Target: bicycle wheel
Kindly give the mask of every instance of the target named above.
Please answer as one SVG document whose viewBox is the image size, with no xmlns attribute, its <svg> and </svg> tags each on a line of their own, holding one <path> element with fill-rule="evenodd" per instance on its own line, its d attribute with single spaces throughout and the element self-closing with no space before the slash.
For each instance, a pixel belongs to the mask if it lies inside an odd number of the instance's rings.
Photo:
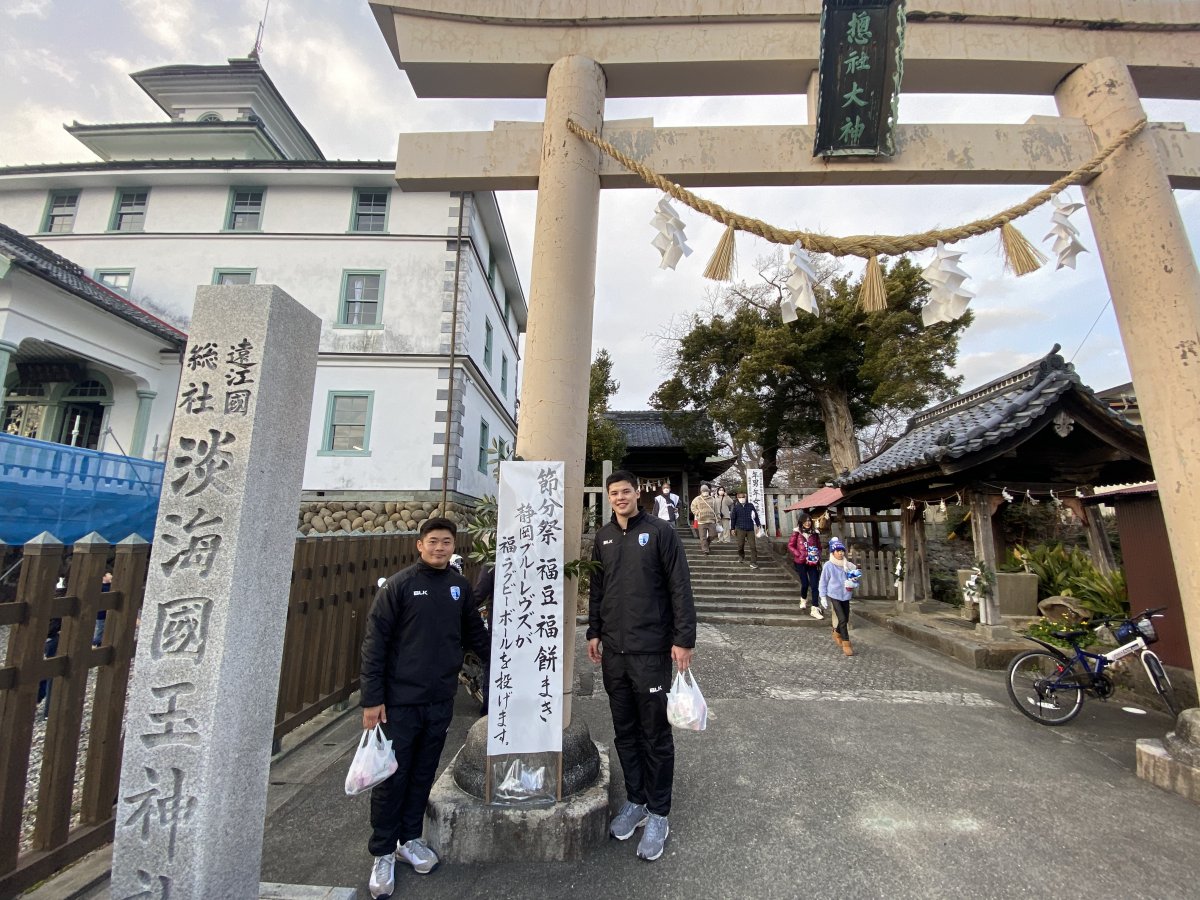
<svg viewBox="0 0 1200 900">
<path fill-rule="evenodd" d="M 1144 664 L 1156 690 L 1167 706 L 1172 716 L 1177 716 L 1181 710 L 1181 706 L 1177 700 L 1171 683 L 1158 657 L 1152 653 L 1146 653 L 1143 658 Z"/>
<path fill-rule="evenodd" d="M 1007 689 L 1011 700 L 1022 713 L 1040 724 L 1051 726 L 1066 724 L 1079 713 L 1084 700 L 1082 688 L 1071 676 L 1073 664 L 1064 662 L 1049 651 L 1033 650 L 1022 654 L 1013 659 L 1008 668 Z"/>
</svg>

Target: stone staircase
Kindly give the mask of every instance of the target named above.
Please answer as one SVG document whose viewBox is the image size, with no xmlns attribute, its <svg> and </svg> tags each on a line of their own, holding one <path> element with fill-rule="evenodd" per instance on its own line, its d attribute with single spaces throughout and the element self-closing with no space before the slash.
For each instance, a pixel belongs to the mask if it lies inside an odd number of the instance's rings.
<svg viewBox="0 0 1200 900">
<path fill-rule="evenodd" d="M 701 553 L 699 541 L 690 530 L 681 528 L 680 535 L 690 568 L 694 600 L 698 622 L 714 624 L 747 624 L 804 627 L 829 626 L 828 619 L 818 620 L 799 610 L 799 584 L 784 567 L 784 563 L 764 548 L 766 540 L 760 540 L 758 570 L 751 569 L 749 563 L 739 564 L 735 545 L 712 541 L 708 557 Z"/>
</svg>

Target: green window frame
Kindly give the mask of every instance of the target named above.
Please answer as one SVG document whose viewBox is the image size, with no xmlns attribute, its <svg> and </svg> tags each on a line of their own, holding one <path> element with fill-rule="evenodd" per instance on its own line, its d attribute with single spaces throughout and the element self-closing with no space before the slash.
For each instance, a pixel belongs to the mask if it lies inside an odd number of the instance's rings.
<svg viewBox="0 0 1200 900">
<path fill-rule="evenodd" d="M 502 353 L 500 379 L 500 391 L 503 396 L 507 397 L 508 381 L 508 369 L 509 361 L 506 355 Z"/>
<path fill-rule="evenodd" d="M 478 459 L 478 471 L 487 475 L 488 469 L 488 451 L 490 436 L 490 429 L 487 421 L 482 419 L 480 420 Z"/>
<path fill-rule="evenodd" d="M 123 232 L 136 233 L 144 231 L 145 221 L 148 205 L 149 188 L 135 188 L 133 189 L 120 189 L 116 191 L 108 229 L 111 232 Z"/>
<path fill-rule="evenodd" d="M 134 269 L 96 269 L 93 275 L 93 279 L 123 296 L 129 297 L 134 273 Z"/>
<path fill-rule="evenodd" d="M 236 232 L 260 232 L 262 228 L 262 220 L 265 203 L 266 187 L 240 187 L 234 186 L 230 190 L 224 230 Z"/>
<path fill-rule="evenodd" d="M 384 270 L 344 270 L 341 285 L 337 327 L 344 328 L 382 328 L 382 310 L 386 274 Z"/>
<path fill-rule="evenodd" d="M 77 190 L 58 190 L 49 192 L 41 229 L 42 233 L 72 233 L 81 191 Z"/>
<path fill-rule="evenodd" d="M 213 272 L 212 285 L 251 285 L 255 283 L 256 277 L 256 268 L 215 268 Z"/>
<path fill-rule="evenodd" d="M 387 233 L 388 215 L 390 203 L 390 191 L 385 188 L 355 188 L 350 227 L 352 233 Z"/>
<path fill-rule="evenodd" d="M 485 318 L 485 332 L 484 337 L 483 360 L 484 366 L 490 371 L 492 367 L 493 348 L 494 340 L 494 330 L 490 320 Z"/>
<path fill-rule="evenodd" d="M 327 406 L 321 448 L 317 455 L 366 457 L 370 455 L 370 436 L 373 407 L 374 391 L 330 391 L 327 396 Z"/>
</svg>

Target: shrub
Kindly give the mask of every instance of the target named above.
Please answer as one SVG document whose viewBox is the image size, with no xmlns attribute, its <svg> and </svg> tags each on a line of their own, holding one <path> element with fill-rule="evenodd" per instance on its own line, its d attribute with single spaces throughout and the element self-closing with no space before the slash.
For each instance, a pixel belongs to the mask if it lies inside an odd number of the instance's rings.
<svg viewBox="0 0 1200 900">
<path fill-rule="evenodd" d="M 1127 612 L 1128 598 L 1124 574 L 1119 570 L 1107 576 L 1096 569 L 1089 556 L 1078 548 L 1067 549 L 1061 544 L 1044 544 L 1028 549 L 1019 545 L 1011 551 L 1004 569 L 1008 571 L 1025 571 L 1037 574 L 1039 581 L 1039 600 L 1052 596 L 1070 596 L 1078 600 L 1080 604 L 1098 616 L 1119 615 Z"/>
</svg>

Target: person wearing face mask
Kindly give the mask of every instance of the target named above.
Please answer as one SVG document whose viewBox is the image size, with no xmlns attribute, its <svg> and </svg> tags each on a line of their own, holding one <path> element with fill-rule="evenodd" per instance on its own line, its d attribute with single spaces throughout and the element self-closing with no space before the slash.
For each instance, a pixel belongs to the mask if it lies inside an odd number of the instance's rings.
<svg viewBox="0 0 1200 900">
<path fill-rule="evenodd" d="M 724 487 L 718 487 L 716 494 L 716 499 L 718 507 L 718 542 L 731 543 L 730 514 L 734 498 L 728 496 Z"/>
<path fill-rule="evenodd" d="M 710 541 L 716 534 L 716 527 L 718 519 L 718 508 L 716 500 L 712 495 L 708 484 L 701 484 L 700 493 L 691 503 L 690 510 L 698 528 L 701 551 L 705 556 L 710 554 Z"/>
<path fill-rule="evenodd" d="M 738 557 L 739 563 L 745 563 L 745 550 L 748 541 L 751 557 L 750 568 L 758 569 L 756 544 L 754 535 L 755 529 L 762 527 L 756 508 L 748 499 L 748 493 L 743 489 L 738 489 L 736 502 L 732 505 L 730 522 L 736 536 Z"/>
<path fill-rule="evenodd" d="M 664 521 L 674 523 L 678 520 L 680 499 L 678 495 L 672 493 L 669 484 L 663 484 L 659 494 L 654 499 L 654 513 L 656 517 Z"/>
</svg>

